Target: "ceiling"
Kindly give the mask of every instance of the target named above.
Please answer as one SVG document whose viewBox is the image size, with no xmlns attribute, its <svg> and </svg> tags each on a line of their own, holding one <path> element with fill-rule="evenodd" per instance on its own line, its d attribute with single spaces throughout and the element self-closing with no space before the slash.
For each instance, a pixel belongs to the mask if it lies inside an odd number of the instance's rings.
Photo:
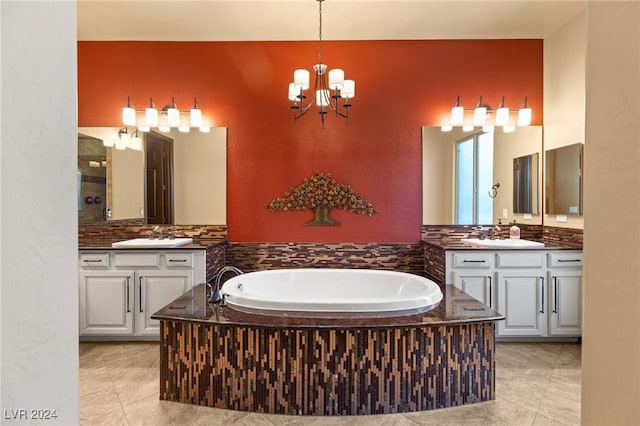
<svg viewBox="0 0 640 426">
<path fill-rule="evenodd" d="M 212 41 L 307 40 L 318 40 L 318 2 L 313 0 L 235 0 L 231 1 L 211 0 L 192 1 L 114 0 L 78 0 L 78 40 Z M 452 39 L 546 38 L 585 9 L 585 1 L 509 0 L 486 1 L 482 0 L 456 1 L 330 0 L 322 2 L 323 39 L 330 40 Z"/>
</svg>

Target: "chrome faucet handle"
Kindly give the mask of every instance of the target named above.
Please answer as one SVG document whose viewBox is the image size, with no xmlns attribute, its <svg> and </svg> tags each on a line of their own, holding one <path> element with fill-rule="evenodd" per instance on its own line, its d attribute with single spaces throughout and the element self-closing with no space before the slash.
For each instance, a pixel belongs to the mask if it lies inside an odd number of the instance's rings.
<svg viewBox="0 0 640 426">
<path fill-rule="evenodd" d="M 169 240 L 174 240 L 175 238 L 175 231 L 170 231 L 168 237 Z"/>
<path fill-rule="evenodd" d="M 154 233 L 152 230 L 149 235 L 149 240 L 154 240 Z"/>
</svg>

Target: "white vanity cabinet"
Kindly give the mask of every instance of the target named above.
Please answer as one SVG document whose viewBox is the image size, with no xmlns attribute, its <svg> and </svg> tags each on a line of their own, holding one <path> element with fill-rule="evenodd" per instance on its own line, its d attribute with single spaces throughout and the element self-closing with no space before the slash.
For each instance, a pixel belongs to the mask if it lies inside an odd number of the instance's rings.
<svg viewBox="0 0 640 426">
<path fill-rule="evenodd" d="M 506 319 L 497 323 L 497 337 L 527 339 L 559 337 L 581 337 L 582 263 L 582 252 L 577 250 L 452 250 L 446 252 L 445 276 L 447 284 L 451 284 L 504 315 Z"/>
<path fill-rule="evenodd" d="M 493 278 L 494 270 L 493 254 L 489 252 L 472 251 L 453 252 L 450 258 L 452 282 L 455 286 L 493 309 L 495 305 L 494 300 Z"/>
<path fill-rule="evenodd" d="M 583 257 L 581 251 L 569 251 L 565 252 L 548 253 L 548 284 L 550 300 L 550 314 L 549 334 L 555 336 L 579 336 L 582 332 L 582 271 Z"/>
<path fill-rule="evenodd" d="M 134 340 L 148 338 L 157 339 L 159 335 L 159 321 L 150 318 L 153 313 L 205 280 L 206 275 L 205 250 L 138 250 L 134 251 L 112 250 L 101 251 L 87 250 L 79 253 L 79 306 L 80 336 L 86 340 L 96 337 Z"/>
<path fill-rule="evenodd" d="M 495 252 L 497 277 L 497 310 L 505 316 L 505 320 L 498 322 L 497 336 L 545 336 L 547 328 L 547 324 L 545 284 L 544 253 L 539 251 L 523 252 L 515 251 Z"/>
</svg>

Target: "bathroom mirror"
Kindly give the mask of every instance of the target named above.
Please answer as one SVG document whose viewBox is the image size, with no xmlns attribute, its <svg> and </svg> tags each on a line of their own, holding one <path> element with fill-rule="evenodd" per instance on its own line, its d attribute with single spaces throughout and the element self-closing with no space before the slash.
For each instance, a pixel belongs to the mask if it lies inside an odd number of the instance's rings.
<svg viewBox="0 0 640 426">
<path fill-rule="evenodd" d="M 103 145 L 101 140 L 86 135 L 78 134 L 78 162 L 77 167 L 78 203 L 78 224 L 94 223 L 106 220 L 107 212 L 107 184 L 106 180 L 107 148 Z"/>
<path fill-rule="evenodd" d="M 163 139 L 172 140 L 169 166 L 171 178 L 169 184 L 172 195 L 173 213 L 172 224 L 183 225 L 226 225 L 226 128 L 212 128 L 210 133 L 201 133 L 197 131 L 182 133 L 176 130 L 166 133 L 158 132 L 157 136 Z M 148 200 L 146 188 L 149 181 L 150 172 L 147 164 L 144 141 L 142 150 L 126 149 L 117 149 L 112 146 L 118 139 L 119 127 L 83 127 L 78 129 L 79 148 L 81 139 L 91 142 L 98 149 L 104 149 L 106 158 L 104 165 L 105 197 L 100 199 L 104 208 L 110 210 L 110 218 L 106 212 L 96 220 L 147 219 Z M 83 178 L 82 185 L 83 190 L 87 186 Z M 79 223 L 92 223 L 91 219 L 84 222 Z"/>
<path fill-rule="evenodd" d="M 582 156 L 583 145 L 580 143 L 565 146 L 546 151 L 545 156 L 545 214 L 568 215 L 582 215 Z"/>
<path fill-rule="evenodd" d="M 439 127 L 423 127 L 422 134 L 423 224 L 434 225 L 445 225 L 456 224 L 455 216 L 456 172 L 456 144 L 474 132 L 463 132 L 459 127 L 450 132 L 442 132 Z M 491 216 L 493 224 L 500 218 L 503 222 L 515 220 L 529 224 L 542 225 L 542 217 L 539 210 L 529 213 L 514 212 L 513 164 L 514 158 L 535 154 L 541 159 L 543 149 L 542 126 L 518 127 L 513 133 L 505 133 L 500 129 L 493 132 L 493 168 L 492 179 L 481 188 L 477 187 L 477 192 L 483 196 L 492 193 L 492 185 L 499 184 L 493 197 L 490 197 L 492 210 Z M 532 181 L 537 181 L 537 189 L 542 187 L 542 178 L 541 161 L 537 161 L 535 178 L 532 169 Z M 532 206 L 542 206 L 541 190 L 534 197 L 537 201 Z"/>
<path fill-rule="evenodd" d="M 513 159 L 513 212 L 525 214 L 539 214 L 538 202 L 539 192 L 539 187 L 538 185 L 539 179 L 538 152 Z"/>
</svg>

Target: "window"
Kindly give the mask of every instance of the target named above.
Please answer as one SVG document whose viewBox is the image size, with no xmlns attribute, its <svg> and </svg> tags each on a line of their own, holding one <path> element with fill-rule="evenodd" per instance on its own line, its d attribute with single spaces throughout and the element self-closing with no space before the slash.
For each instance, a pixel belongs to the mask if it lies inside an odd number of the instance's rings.
<svg viewBox="0 0 640 426">
<path fill-rule="evenodd" d="M 471 224 L 493 224 L 493 200 L 489 195 L 490 190 L 493 183 L 493 132 L 474 134 L 456 143 L 456 172 L 455 223 L 464 225 Z"/>
</svg>

